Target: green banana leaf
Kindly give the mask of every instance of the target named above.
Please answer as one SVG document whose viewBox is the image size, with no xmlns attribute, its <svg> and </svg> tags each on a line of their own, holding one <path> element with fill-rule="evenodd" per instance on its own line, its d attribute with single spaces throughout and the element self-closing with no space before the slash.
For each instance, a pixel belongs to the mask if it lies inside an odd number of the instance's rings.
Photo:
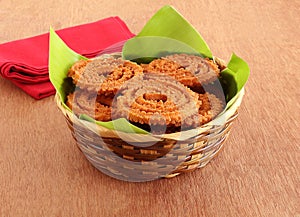
<svg viewBox="0 0 300 217">
<path fill-rule="evenodd" d="M 166 5 L 159 10 L 155 14 L 146 24 L 141 31 L 136 37 L 149 36 L 157 36 L 171 38 L 185 43 L 197 51 L 205 57 L 212 58 L 212 54 L 208 46 L 199 33 L 179 12 L 175 10 L 172 6 Z"/>
<path fill-rule="evenodd" d="M 62 100 L 65 100 L 67 91 L 73 87 L 67 82 L 64 81 L 67 77 L 68 69 L 77 61 L 81 59 L 87 59 L 87 58 L 78 54 L 69 48 L 63 41 L 55 32 L 52 27 L 50 29 L 49 52 L 49 77 L 51 82 L 55 88 L 59 95 Z M 66 109 L 71 110 L 66 106 L 64 102 L 63 104 Z"/>
<path fill-rule="evenodd" d="M 181 42 L 181 41 L 166 37 L 156 36 L 146 36 L 142 37 L 135 37 L 129 40 L 124 44 L 122 52 L 122 57 L 128 60 L 132 60 L 139 63 L 147 63 L 153 60 L 153 59 L 176 53 L 184 53 L 188 54 L 199 55 L 197 51 L 185 43 Z"/>
<path fill-rule="evenodd" d="M 227 69 L 226 67 L 221 73 L 221 77 L 220 80 L 222 84 L 225 93 L 225 97 L 227 102 L 226 108 L 230 107 L 235 100 L 235 96 L 237 96 L 240 91 L 244 86 L 248 79 L 250 73 L 250 69 L 248 65 L 244 60 L 233 53 L 230 60 L 227 65 Z"/>
<path fill-rule="evenodd" d="M 83 114 L 79 116 L 80 119 L 85 120 L 90 122 L 95 123 L 101 126 L 108 128 L 108 129 L 112 129 L 123 132 L 130 133 L 148 134 L 149 132 L 146 131 L 131 124 L 124 118 L 117 119 L 113 121 L 106 122 L 96 121 L 92 118 L 87 115 Z"/>
</svg>

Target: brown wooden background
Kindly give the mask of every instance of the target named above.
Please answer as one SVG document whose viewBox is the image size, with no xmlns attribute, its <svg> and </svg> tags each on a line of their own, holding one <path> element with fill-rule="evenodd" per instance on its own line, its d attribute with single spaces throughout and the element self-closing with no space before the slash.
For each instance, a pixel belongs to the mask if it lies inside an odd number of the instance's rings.
<svg viewBox="0 0 300 217">
<path fill-rule="evenodd" d="M 250 64 L 251 72 L 239 118 L 234 124 L 232 133 L 220 155 L 203 169 L 171 179 L 142 183 L 128 183 L 115 180 L 99 172 L 90 165 L 74 144 L 63 117 L 58 110 L 52 97 L 37 101 L 28 96 L 9 82 L 0 77 L 0 216 L 144 216 L 205 216 L 209 217 L 226 216 L 300 217 L 300 209 L 299 135 L 300 123 L 299 95 L 300 17 L 300 0 L 251 0 L 239 1 L 235 0 L 209 1 L 198 0 L 172 1 L 105 0 L 101 1 L 91 0 L 86 2 L 74 0 L 56 1 L 20 0 L 0 1 L 0 43 L 48 32 L 50 25 L 57 29 L 94 21 L 110 16 L 118 15 L 125 21 L 133 32 L 137 33 L 151 16 L 164 4 L 172 4 L 199 30 L 210 46 L 215 56 L 228 60 L 233 50 Z"/>
</svg>

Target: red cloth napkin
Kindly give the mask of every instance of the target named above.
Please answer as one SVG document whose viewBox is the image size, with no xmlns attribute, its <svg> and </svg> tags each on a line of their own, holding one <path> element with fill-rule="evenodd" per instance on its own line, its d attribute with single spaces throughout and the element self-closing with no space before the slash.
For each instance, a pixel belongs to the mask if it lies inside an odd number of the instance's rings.
<svg viewBox="0 0 300 217">
<path fill-rule="evenodd" d="M 49 80 L 48 67 L 49 39 L 49 33 L 33 37 L 1 44 L 0 45 L 0 74 L 5 78 L 9 79 L 17 86 L 36 99 L 40 99 L 54 94 L 55 90 Z M 134 36 L 123 21 L 118 17 L 110 17 L 105 19 L 95 22 L 72 27 L 60 30 L 57 31 L 58 35 L 64 40 L 66 44 L 76 52 L 90 58 L 95 56 L 108 47 L 117 43 L 123 42 Z"/>
</svg>

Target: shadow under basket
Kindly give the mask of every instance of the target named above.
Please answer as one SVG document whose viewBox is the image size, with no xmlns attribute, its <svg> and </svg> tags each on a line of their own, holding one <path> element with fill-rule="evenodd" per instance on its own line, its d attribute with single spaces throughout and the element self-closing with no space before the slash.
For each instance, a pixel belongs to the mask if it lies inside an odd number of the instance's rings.
<svg viewBox="0 0 300 217">
<path fill-rule="evenodd" d="M 218 154 L 230 132 L 233 121 L 237 118 L 238 110 L 244 94 L 244 89 L 242 89 L 231 106 L 212 121 L 196 129 L 179 133 L 159 135 L 126 133 L 108 129 L 91 122 L 80 119 L 65 107 L 62 103 L 58 94 L 56 94 L 56 101 L 59 108 L 63 113 L 69 128 L 78 146 L 92 165 L 102 172 L 117 179 L 135 182 L 148 181 L 160 178 L 169 178 L 203 167 Z"/>
</svg>

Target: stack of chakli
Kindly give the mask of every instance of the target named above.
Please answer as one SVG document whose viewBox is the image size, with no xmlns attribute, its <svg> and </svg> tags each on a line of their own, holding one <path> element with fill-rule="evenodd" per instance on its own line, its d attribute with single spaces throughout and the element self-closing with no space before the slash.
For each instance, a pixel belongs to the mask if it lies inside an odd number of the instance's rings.
<svg viewBox="0 0 300 217">
<path fill-rule="evenodd" d="M 185 54 L 175 54 L 155 59 L 147 64 L 138 64 L 132 61 L 125 60 L 111 55 L 90 60 L 80 60 L 73 64 L 68 73 L 68 77 L 71 78 L 75 88 L 68 94 L 66 103 L 73 111 L 76 115 L 85 114 L 99 121 L 108 121 L 120 118 L 125 118 L 131 123 L 152 133 L 171 133 L 198 127 L 210 121 L 224 109 L 225 103 L 223 91 L 219 81 L 220 71 L 219 66 L 211 60 L 197 56 Z"/>
</svg>

